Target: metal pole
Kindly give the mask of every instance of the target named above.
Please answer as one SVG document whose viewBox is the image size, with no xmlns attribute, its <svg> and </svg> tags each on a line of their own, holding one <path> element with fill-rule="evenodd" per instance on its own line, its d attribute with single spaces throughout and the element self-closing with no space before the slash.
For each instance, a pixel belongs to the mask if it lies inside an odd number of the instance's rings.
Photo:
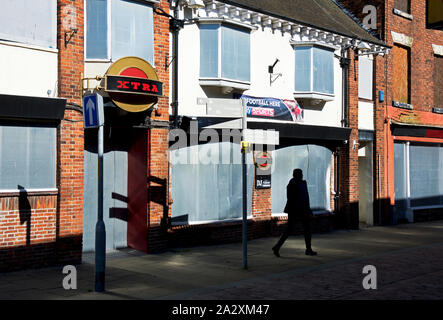
<svg viewBox="0 0 443 320">
<path fill-rule="evenodd" d="M 103 148 L 103 125 L 100 125 L 98 131 L 98 211 L 96 227 L 95 259 L 95 292 L 103 292 L 105 289 L 105 266 L 106 258 L 105 254 L 106 242 L 106 234 L 105 225 L 103 219 Z"/>
<path fill-rule="evenodd" d="M 243 150 L 242 155 L 242 186 L 243 192 L 242 198 L 243 202 L 242 206 L 243 212 L 243 228 L 242 232 L 243 250 L 243 268 L 246 269 L 248 268 L 247 261 L 247 181 L 246 154 L 246 150 Z M 247 129 L 246 108 L 246 100 L 242 98 L 242 140 L 245 141 L 246 129 Z"/>
</svg>

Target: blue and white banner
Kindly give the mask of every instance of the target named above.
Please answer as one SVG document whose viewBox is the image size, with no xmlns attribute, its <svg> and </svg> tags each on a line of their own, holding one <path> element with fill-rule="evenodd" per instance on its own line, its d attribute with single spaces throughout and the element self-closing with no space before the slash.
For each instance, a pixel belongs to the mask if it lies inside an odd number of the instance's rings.
<svg viewBox="0 0 443 320">
<path fill-rule="evenodd" d="M 296 100 L 284 100 L 284 99 L 256 97 L 244 95 L 238 95 L 237 98 L 241 98 L 246 99 L 247 107 L 247 116 L 257 118 L 277 120 L 298 122 L 303 120 L 303 109 L 299 105 Z"/>
</svg>

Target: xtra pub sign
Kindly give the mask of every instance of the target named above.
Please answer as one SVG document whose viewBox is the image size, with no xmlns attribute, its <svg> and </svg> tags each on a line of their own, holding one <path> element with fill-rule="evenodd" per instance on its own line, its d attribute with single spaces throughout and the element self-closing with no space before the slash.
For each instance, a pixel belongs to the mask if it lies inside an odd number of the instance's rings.
<svg viewBox="0 0 443 320">
<path fill-rule="evenodd" d="M 163 96 L 163 91 L 162 82 L 158 81 L 158 76 L 154 68 L 146 61 L 137 57 L 126 57 L 118 60 L 110 66 L 104 78 L 105 90 L 116 105 L 122 109 L 131 112 L 138 112 L 145 111 L 156 103 L 159 97 Z"/>
</svg>

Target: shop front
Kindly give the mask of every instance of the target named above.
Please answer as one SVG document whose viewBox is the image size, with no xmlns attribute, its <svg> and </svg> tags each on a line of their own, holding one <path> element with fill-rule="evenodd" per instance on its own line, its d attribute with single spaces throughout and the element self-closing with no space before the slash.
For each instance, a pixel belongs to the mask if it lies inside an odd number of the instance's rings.
<svg viewBox="0 0 443 320">
<path fill-rule="evenodd" d="M 263 138 L 262 144 L 256 140 L 247 156 L 247 184 L 248 224 L 250 237 L 268 236 L 276 233 L 287 217 L 283 212 L 286 201 L 286 185 L 292 177 L 293 168 L 302 168 L 310 192 L 311 206 L 318 221 L 322 220 L 323 225 L 317 227 L 329 230 L 333 221 L 324 222 L 324 216 L 330 218 L 335 210 L 334 193 L 336 186 L 335 168 L 337 164 L 334 156 L 349 137 L 351 129 L 347 128 L 307 125 L 303 123 L 303 110 L 296 101 L 265 97 L 256 97 L 243 95 L 237 97 L 246 99 L 248 128 L 252 132 L 270 132 L 271 139 Z M 235 128 L 235 122 L 231 119 L 220 117 L 202 116 L 200 117 L 183 117 L 181 123 L 189 141 L 196 144 L 177 149 L 171 147 L 171 193 L 173 200 L 171 217 L 172 225 L 170 236 L 171 246 L 218 243 L 222 241 L 238 241 L 241 235 L 242 199 L 242 186 L 240 142 L 240 130 Z M 208 140 L 208 129 L 217 133 Z M 226 133 L 233 135 L 227 138 Z M 202 135 L 207 138 L 199 139 Z"/>
</svg>

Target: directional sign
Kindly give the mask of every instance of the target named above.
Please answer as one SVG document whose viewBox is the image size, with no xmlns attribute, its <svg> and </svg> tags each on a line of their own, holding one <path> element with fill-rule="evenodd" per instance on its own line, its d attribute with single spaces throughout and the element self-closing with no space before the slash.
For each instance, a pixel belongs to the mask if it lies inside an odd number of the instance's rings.
<svg viewBox="0 0 443 320">
<path fill-rule="evenodd" d="M 104 123 L 103 101 L 103 97 L 98 94 L 88 95 L 83 97 L 83 104 L 84 126 L 86 128 L 95 128 L 103 125 Z"/>
<path fill-rule="evenodd" d="M 197 104 L 202 105 L 206 105 L 207 109 L 206 110 L 206 114 L 212 116 L 218 116 L 238 118 L 242 117 L 242 99 L 235 99 L 207 98 L 197 98 Z"/>
</svg>

